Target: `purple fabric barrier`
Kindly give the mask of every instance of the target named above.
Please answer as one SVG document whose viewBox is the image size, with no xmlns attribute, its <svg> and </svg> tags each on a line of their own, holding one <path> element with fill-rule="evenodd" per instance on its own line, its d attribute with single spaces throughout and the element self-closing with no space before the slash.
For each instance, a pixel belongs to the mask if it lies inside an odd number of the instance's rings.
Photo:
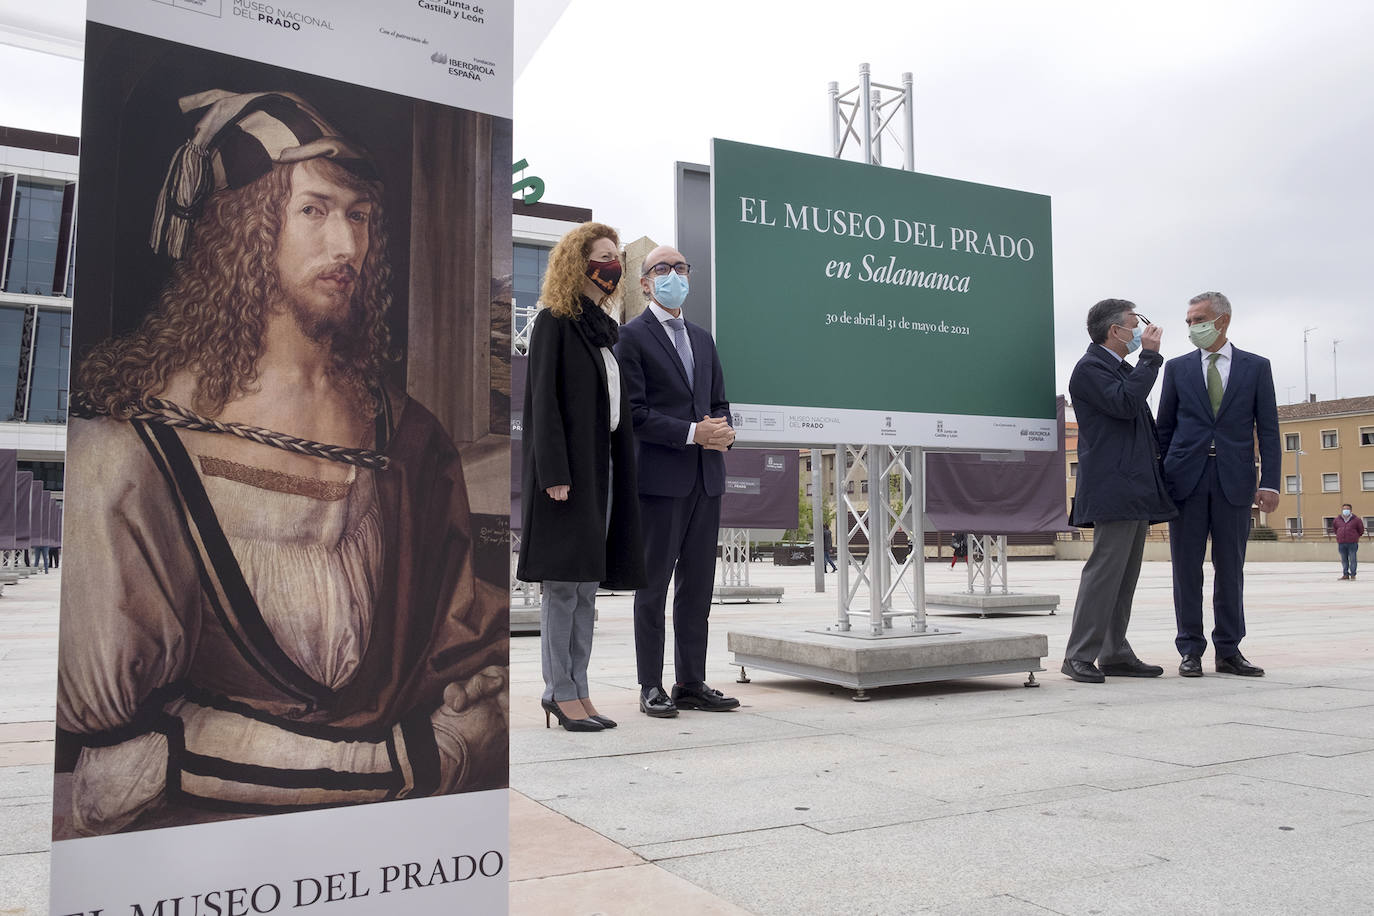
<svg viewBox="0 0 1374 916">
<path fill-rule="evenodd" d="M 33 476 L 31 472 L 23 471 L 17 471 L 15 475 L 15 549 L 26 549 L 30 547 L 32 506 L 30 495 L 33 481 Z"/>
<path fill-rule="evenodd" d="M 722 500 L 720 526 L 728 528 L 767 528 L 788 529 L 797 528 L 799 512 L 799 465 L 797 449 L 737 448 L 725 453 L 726 477 L 725 493 Z"/>
<path fill-rule="evenodd" d="M 14 549 L 15 527 L 15 489 L 14 482 L 17 471 L 17 450 L 0 450 L 0 549 Z"/>
<path fill-rule="evenodd" d="M 30 495 L 31 515 L 29 548 L 46 546 L 46 541 L 44 527 L 44 504 L 47 500 L 42 482 L 38 480 L 32 480 L 30 484 Z"/>
<path fill-rule="evenodd" d="M 511 358 L 511 386 L 510 459 L 511 465 L 510 484 L 511 488 L 510 529 L 513 534 L 519 534 L 521 527 L 522 511 L 521 492 L 523 467 L 522 458 L 523 416 L 528 357 L 514 353 Z"/>
<path fill-rule="evenodd" d="M 1065 436 L 1065 401 L 1062 396 L 1057 399 L 1058 449 L 1053 452 L 1024 452 L 1005 456 L 977 453 L 928 454 L 926 469 L 926 500 L 928 516 L 937 531 L 989 534 L 1028 534 L 1074 530 L 1067 524 Z"/>
</svg>

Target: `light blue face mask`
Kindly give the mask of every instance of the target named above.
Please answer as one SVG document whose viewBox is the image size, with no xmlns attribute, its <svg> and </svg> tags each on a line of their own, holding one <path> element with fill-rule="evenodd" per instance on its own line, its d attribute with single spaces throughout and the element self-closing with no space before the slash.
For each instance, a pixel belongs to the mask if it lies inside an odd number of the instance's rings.
<svg viewBox="0 0 1374 916">
<path fill-rule="evenodd" d="M 1132 331 L 1132 339 L 1126 343 L 1126 346 L 1128 354 L 1136 351 L 1141 345 L 1144 325 L 1142 324 L 1133 329 L 1126 329 Z"/>
<path fill-rule="evenodd" d="M 665 309 L 673 310 L 680 309 L 688 294 L 689 288 L 688 278 L 671 271 L 667 276 L 656 276 L 653 281 L 654 298 Z"/>
</svg>

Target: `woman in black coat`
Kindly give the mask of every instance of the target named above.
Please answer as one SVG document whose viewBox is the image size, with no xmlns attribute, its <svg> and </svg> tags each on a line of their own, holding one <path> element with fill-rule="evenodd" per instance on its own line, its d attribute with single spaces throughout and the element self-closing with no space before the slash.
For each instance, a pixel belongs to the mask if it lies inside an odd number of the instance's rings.
<svg viewBox="0 0 1374 916">
<path fill-rule="evenodd" d="M 589 221 L 563 237 L 551 253 L 531 335 L 523 419 L 522 535 L 517 578 L 542 582 L 541 645 L 545 689 L 540 705 L 568 731 L 599 731 L 617 724 L 598 713 L 589 696 L 587 677 L 598 583 L 614 589 L 633 589 L 644 585 L 633 433 L 628 401 L 611 348 L 618 338 L 618 324 L 602 307 L 619 286 L 618 235 L 609 226 Z"/>
</svg>

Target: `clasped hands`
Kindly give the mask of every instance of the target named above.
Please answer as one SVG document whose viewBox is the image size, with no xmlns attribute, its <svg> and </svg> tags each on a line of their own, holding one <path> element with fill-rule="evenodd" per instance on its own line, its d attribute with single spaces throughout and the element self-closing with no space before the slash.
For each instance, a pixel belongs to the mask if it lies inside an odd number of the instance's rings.
<svg viewBox="0 0 1374 916">
<path fill-rule="evenodd" d="M 735 432 L 725 417 L 712 418 L 708 415 L 697 422 L 694 433 L 693 441 L 705 449 L 724 452 L 732 445 L 735 439 Z"/>
</svg>

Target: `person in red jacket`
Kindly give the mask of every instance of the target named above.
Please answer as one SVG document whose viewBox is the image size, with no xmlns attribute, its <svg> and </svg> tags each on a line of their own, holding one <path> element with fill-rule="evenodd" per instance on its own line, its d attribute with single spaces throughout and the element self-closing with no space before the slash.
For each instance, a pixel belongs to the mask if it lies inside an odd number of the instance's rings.
<svg viewBox="0 0 1374 916">
<path fill-rule="evenodd" d="M 1341 580 L 1355 580 L 1356 574 L 1359 540 L 1366 530 L 1361 517 L 1354 513 L 1351 504 L 1343 504 L 1341 514 L 1335 518 L 1333 524 L 1342 566 Z"/>
</svg>

